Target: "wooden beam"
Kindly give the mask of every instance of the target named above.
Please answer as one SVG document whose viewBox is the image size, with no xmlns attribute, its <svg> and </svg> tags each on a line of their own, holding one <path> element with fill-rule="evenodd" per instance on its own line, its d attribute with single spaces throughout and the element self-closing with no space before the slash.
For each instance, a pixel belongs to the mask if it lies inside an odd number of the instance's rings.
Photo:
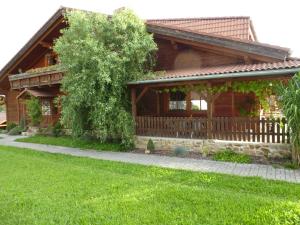
<svg viewBox="0 0 300 225">
<path fill-rule="evenodd" d="M 147 86 L 145 86 L 142 91 L 136 99 L 136 103 L 135 101 L 136 105 L 139 101 L 144 95 L 148 90 L 150 88 Z"/>
<path fill-rule="evenodd" d="M 39 44 L 43 47 L 49 49 L 53 48 L 52 47 L 52 45 L 51 44 L 44 41 L 40 41 Z"/>
<path fill-rule="evenodd" d="M 213 98 L 211 94 L 209 93 L 205 94 L 207 95 L 207 117 L 208 121 L 207 128 L 207 133 L 208 139 L 212 139 L 212 125 L 213 109 Z M 211 83 L 207 83 L 208 87 L 211 87 Z"/>
<path fill-rule="evenodd" d="M 244 56 L 245 65 L 246 64 L 252 64 L 253 63 L 250 57 L 248 56 Z"/>
<path fill-rule="evenodd" d="M 217 51 L 232 55 L 233 54 L 237 56 L 243 57 L 246 54 L 257 60 L 265 62 L 269 62 L 280 61 L 280 60 L 265 56 L 248 53 L 243 52 L 236 50 L 230 50 L 221 46 L 217 46 L 206 44 L 188 40 L 185 40 L 173 37 L 157 34 L 153 35 L 157 38 L 159 38 L 171 41 L 172 40 L 173 40 L 177 43 L 181 43 L 184 44 L 191 46 L 199 47 L 204 49 L 209 50 Z"/>
<path fill-rule="evenodd" d="M 136 101 L 136 90 L 135 88 L 131 88 L 131 96 L 132 112 L 132 116 L 135 118 L 137 116 Z"/>
<path fill-rule="evenodd" d="M 159 92 L 156 92 L 156 104 L 157 116 L 160 116 L 160 96 Z"/>
<path fill-rule="evenodd" d="M 52 24 L 51 25 L 44 34 L 42 34 L 39 38 L 38 36 L 38 40 L 34 42 L 30 48 L 19 57 L 14 63 L 5 73 L 6 74 L 7 74 L 11 73 L 22 60 L 31 53 L 34 48 L 38 45 L 39 45 L 39 40 L 42 40 L 53 31 L 53 29 L 57 27 L 61 22 L 62 24 L 64 20 L 63 16 L 62 18 L 58 18 L 58 20 Z M 4 78 L 5 80 L 6 76 L 2 76 L 0 79 L 0 83 Z M 29 44 L 33 40 L 30 40 L 25 46 Z M 18 55 L 20 53 L 19 51 Z"/>
<path fill-rule="evenodd" d="M 231 105 L 232 103 L 231 108 L 231 112 L 233 118 L 235 115 L 235 102 L 234 93 L 235 92 L 231 91 Z"/>
<path fill-rule="evenodd" d="M 178 50 L 178 46 L 176 42 L 173 40 L 171 40 L 171 44 L 174 50 Z"/>
</svg>

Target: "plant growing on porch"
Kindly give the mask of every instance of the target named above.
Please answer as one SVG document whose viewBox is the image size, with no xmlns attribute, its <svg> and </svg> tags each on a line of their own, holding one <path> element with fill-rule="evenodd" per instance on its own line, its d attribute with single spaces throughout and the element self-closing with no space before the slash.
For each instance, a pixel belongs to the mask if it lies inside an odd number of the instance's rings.
<svg viewBox="0 0 300 225">
<path fill-rule="evenodd" d="M 300 73 L 298 73 L 294 75 L 294 77 L 286 84 L 282 83 L 282 84 L 278 86 L 278 90 L 279 100 L 280 101 L 283 112 L 288 122 L 288 127 L 290 128 L 291 132 L 291 137 L 293 148 L 293 152 L 292 154 L 294 163 L 296 163 L 300 166 Z"/>
<path fill-rule="evenodd" d="M 42 111 L 39 99 L 35 97 L 32 96 L 30 99 L 26 100 L 26 104 L 28 115 L 29 116 L 31 120 L 31 124 L 34 126 L 38 126 L 41 122 L 42 118 Z"/>
<path fill-rule="evenodd" d="M 280 82 L 276 80 L 260 80 L 258 81 L 237 81 L 227 82 L 220 84 L 213 85 L 209 85 L 206 83 L 194 85 L 188 85 L 176 87 L 166 88 L 158 92 L 173 92 L 180 91 L 186 93 L 193 91 L 207 95 L 215 96 L 219 94 L 224 93 L 230 90 L 234 92 L 247 94 L 254 93 L 258 101 L 253 104 L 259 103 L 263 109 L 268 111 L 269 109 L 268 97 L 273 94 L 276 90 L 276 88 Z M 250 112 L 245 112 L 245 114 L 250 115 L 255 115 L 254 109 Z M 254 106 L 250 108 L 254 108 Z"/>
<path fill-rule="evenodd" d="M 70 128 L 73 136 L 83 136 L 87 133 L 91 134 L 104 142 L 110 140 L 121 140 L 122 145 L 127 149 L 133 146 L 134 123 L 130 111 L 130 103 L 127 88 L 127 82 L 132 80 L 143 79 L 153 67 L 153 54 L 157 47 L 151 35 L 147 33 L 144 22 L 137 17 L 132 11 L 126 9 L 116 12 L 110 17 L 105 16 L 98 13 L 90 13 L 79 11 L 73 11 L 66 13 L 65 18 L 70 26 L 62 31 L 63 35 L 56 41 L 54 49 L 57 52 L 62 65 L 67 70 L 62 81 L 62 91 L 68 95 L 62 97 L 62 116 L 61 120 L 64 126 Z"/>
</svg>

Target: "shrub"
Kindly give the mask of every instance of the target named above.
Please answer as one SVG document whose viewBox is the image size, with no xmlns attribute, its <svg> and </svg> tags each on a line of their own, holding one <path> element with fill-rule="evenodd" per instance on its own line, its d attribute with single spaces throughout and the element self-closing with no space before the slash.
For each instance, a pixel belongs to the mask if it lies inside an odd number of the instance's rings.
<svg viewBox="0 0 300 225">
<path fill-rule="evenodd" d="M 11 122 L 13 123 L 8 123 L 6 129 L 8 132 L 12 129 L 16 127 L 17 125 L 18 124 Z"/>
<path fill-rule="evenodd" d="M 290 130 L 291 141 L 292 147 L 292 158 L 294 163 L 300 165 L 300 125 L 299 127 L 300 121 L 300 93 L 299 89 L 300 83 L 300 72 L 294 75 L 292 79 L 291 78 L 287 84 L 283 83 L 280 85 L 278 85 L 278 90 L 277 90 L 279 98 L 278 98 L 283 112 L 287 120 L 287 123 Z"/>
<path fill-rule="evenodd" d="M 53 127 L 50 125 L 45 128 L 39 128 L 37 133 L 38 135 L 47 136 L 51 136 L 52 134 Z"/>
<path fill-rule="evenodd" d="M 20 135 L 21 133 L 22 131 L 23 133 L 23 128 L 19 126 L 15 126 L 15 127 L 11 129 L 8 133 L 8 135 Z"/>
<path fill-rule="evenodd" d="M 150 152 L 150 153 L 154 153 L 155 149 L 155 146 L 153 141 L 151 140 L 153 139 L 149 139 L 148 143 L 147 144 L 147 150 L 151 151 Z"/>
<path fill-rule="evenodd" d="M 226 149 L 216 153 L 213 157 L 214 160 L 219 161 L 233 162 L 242 163 L 251 163 L 251 161 L 252 161 L 250 156 L 244 154 L 240 154 L 236 153 L 230 149 Z"/>
<path fill-rule="evenodd" d="M 19 125 L 22 130 L 22 131 L 26 131 L 26 121 L 24 117 L 22 117 L 20 121 Z"/>
<path fill-rule="evenodd" d="M 58 122 L 53 126 L 52 130 L 52 134 L 55 138 L 56 137 L 63 135 L 63 128 L 60 122 Z"/>
<path fill-rule="evenodd" d="M 41 107 L 40 102 L 37 97 L 32 97 L 32 98 L 26 101 L 27 111 L 29 116 L 31 120 L 32 125 L 34 126 L 38 126 L 40 123 L 42 119 L 42 111 Z"/>
<path fill-rule="evenodd" d="M 177 156 L 183 156 L 187 154 L 187 149 L 185 147 L 181 146 L 177 146 L 174 150 L 174 154 Z"/>
<path fill-rule="evenodd" d="M 64 126 L 71 130 L 72 137 L 81 137 L 87 130 L 91 130 L 97 139 L 102 142 L 106 142 L 110 140 L 121 140 L 121 145 L 126 149 L 130 149 L 134 147 L 134 122 L 130 108 L 130 99 L 128 93 L 128 82 L 141 79 L 148 77 L 154 67 L 156 44 L 153 39 L 152 35 L 147 32 L 144 22 L 136 16 L 129 10 L 123 10 L 117 11 L 109 17 L 97 13 L 93 13 L 73 10 L 65 14 L 65 18 L 69 26 L 61 31 L 64 33 L 56 40 L 54 48 L 55 52 L 59 55 L 61 66 L 67 70 L 62 82 L 61 89 L 66 95 L 61 97 L 62 110 L 61 121 Z"/>
</svg>

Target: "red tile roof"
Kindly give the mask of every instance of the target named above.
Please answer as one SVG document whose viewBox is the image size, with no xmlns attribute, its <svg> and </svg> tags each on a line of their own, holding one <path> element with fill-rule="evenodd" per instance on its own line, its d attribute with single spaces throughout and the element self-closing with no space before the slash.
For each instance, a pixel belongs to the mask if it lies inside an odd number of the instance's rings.
<svg viewBox="0 0 300 225">
<path fill-rule="evenodd" d="M 194 69 L 172 70 L 164 72 L 159 72 L 160 75 L 155 79 L 168 79 L 173 78 L 190 77 L 201 76 L 221 74 L 227 74 L 241 72 L 264 71 L 270 70 L 283 69 L 300 68 L 300 60 L 287 60 L 289 61 L 279 62 L 269 63 L 247 64 L 248 65 L 241 64 L 231 65 L 217 66 Z"/>
<path fill-rule="evenodd" d="M 147 23 L 152 24 L 163 25 L 167 25 L 175 27 L 179 29 L 188 29 L 195 32 L 201 32 L 213 34 L 231 38 L 236 38 L 246 40 L 256 41 L 256 37 L 250 17 L 212 17 L 210 18 L 193 18 L 171 19 L 159 19 L 147 20 Z"/>
</svg>

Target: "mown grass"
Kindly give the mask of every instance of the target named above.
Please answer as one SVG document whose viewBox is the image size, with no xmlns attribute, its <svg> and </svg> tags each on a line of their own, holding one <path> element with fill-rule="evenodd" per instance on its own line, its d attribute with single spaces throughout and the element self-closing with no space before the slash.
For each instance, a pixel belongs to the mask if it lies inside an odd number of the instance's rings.
<svg viewBox="0 0 300 225">
<path fill-rule="evenodd" d="M 213 155 L 213 159 L 217 161 L 233 162 L 240 163 L 251 163 L 251 161 L 252 161 L 250 156 L 244 154 L 240 154 L 236 153 L 229 149 L 224 149 L 223 151 L 217 152 L 217 153 Z"/>
<path fill-rule="evenodd" d="M 58 146 L 71 147 L 83 149 L 103 150 L 110 151 L 121 151 L 125 150 L 120 146 L 122 145 L 115 143 L 100 143 L 99 141 L 95 140 L 90 140 L 75 138 L 73 138 L 69 136 L 64 136 L 58 137 L 48 136 L 37 135 L 33 136 L 24 138 L 20 138 L 15 141 L 20 142 L 32 143 L 45 144 Z"/>
<path fill-rule="evenodd" d="M 300 185 L 276 181 L 269 181 L 258 178 L 247 178 L 225 175 L 184 171 L 98 160 L 31 151 L 32 150 L 0 146 L 0 218 L 1 224 L 104 224 L 191 224 L 300 224 Z"/>
</svg>

